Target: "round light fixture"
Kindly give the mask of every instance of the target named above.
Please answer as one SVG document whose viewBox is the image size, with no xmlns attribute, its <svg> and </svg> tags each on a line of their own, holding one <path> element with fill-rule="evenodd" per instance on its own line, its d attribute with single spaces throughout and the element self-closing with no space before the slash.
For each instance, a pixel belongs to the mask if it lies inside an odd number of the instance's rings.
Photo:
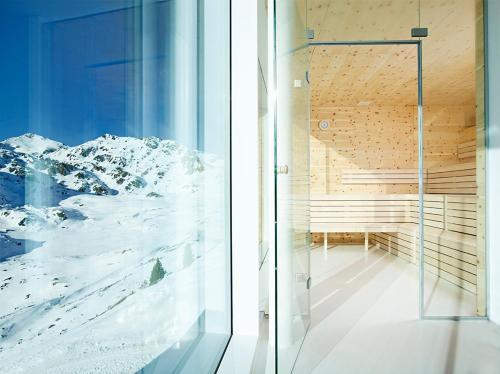
<svg viewBox="0 0 500 374">
<path fill-rule="evenodd" d="M 329 129 L 330 125 L 330 121 L 326 119 L 319 121 L 319 123 L 318 125 L 320 130 L 325 130 Z"/>
</svg>

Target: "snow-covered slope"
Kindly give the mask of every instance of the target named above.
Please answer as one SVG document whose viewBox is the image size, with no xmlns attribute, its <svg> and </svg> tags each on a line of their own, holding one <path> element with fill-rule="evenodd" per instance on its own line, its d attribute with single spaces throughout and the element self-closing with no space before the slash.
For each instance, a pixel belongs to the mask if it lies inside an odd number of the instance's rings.
<svg viewBox="0 0 500 374">
<path fill-rule="evenodd" d="M 220 272 L 224 267 L 224 168 L 221 160 L 189 150 L 173 141 L 154 138 L 141 139 L 106 135 L 73 148 L 32 134 L 0 142 L 0 300 L 0 366 L 5 373 L 130 373 L 134 373 L 179 340 L 196 321 L 202 311 L 199 306 L 199 293 L 203 283 L 203 274 Z M 151 283 L 153 268 L 159 260 L 164 270 L 160 278 Z"/>
<path fill-rule="evenodd" d="M 65 146 L 61 143 L 57 142 L 32 133 L 28 133 L 21 136 L 8 139 L 2 142 L 2 144 L 12 147 L 12 149 L 19 153 L 34 154 L 41 154 L 52 151 L 57 150 Z"/>
</svg>

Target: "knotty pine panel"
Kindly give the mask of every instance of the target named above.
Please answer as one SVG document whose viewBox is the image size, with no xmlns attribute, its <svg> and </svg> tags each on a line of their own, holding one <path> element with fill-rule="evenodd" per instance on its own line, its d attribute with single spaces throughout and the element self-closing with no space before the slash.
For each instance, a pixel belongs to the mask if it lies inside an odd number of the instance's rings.
<svg viewBox="0 0 500 374">
<path fill-rule="evenodd" d="M 311 169 L 311 194 L 354 193 L 418 193 L 418 184 L 388 184 L 342 185 L 342 169 L 416 169 L 418 165 L 418 152 L 417 111 L 415 106 L 371 106 L 312 108 L 311 113 L 310 161 Z M 426 106 L 424 110 L 424 168 L 452 165 L 458 163 L 457 147 L 463 140 L 466 129 L 470 124 L 473 108 L 469 106 Z M 321 119 L 330 119 L 331 125 L 328 130 L 320 130 L 317 125 Z"/>
</svg>

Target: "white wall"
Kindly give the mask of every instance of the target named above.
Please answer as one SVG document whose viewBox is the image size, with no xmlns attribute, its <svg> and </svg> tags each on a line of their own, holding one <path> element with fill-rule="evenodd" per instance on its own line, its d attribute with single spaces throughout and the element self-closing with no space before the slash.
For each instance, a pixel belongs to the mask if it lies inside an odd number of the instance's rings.
<svg viewBox="0 0 500 374">
<path fill-rule="evenodd" d="M 489 296 L 490 306 L 489 315 L 491 320 L 500 324 L 500 0 L 487 0 L 488 16 L 487 21 L 488 25 L 487 36 L 488 60 L 489 112 L 488 135 L 489 135 L 488 146 L 487 173 L 488 182 L 487 187 L 487 205 L 488 209 L 487 238 L 489 253 L 489 285 L 490 289 Z"/>
<path fill-rule="evenodd" d="M 232 255 L 233 335 L 217 374 L 237 374 L 250 372 L 259 331 L 259 170 L 258 93 L 257 2 L 246 0 L 231 0 L 232 40 L 231 63 L 232 75 L 231 120 L 232 132 L 231 137 L 232 153 Z"/>
<path fill-rule="evenodd" d="M 232 111 L 232 217 L 233 327 L 234 335 L 245 335 L 258 336 L 259 326 L 258 302 L 259 272 L 259 184 L 258 175 L 259 155 L 258 132 L 258 79 L 257 20 L 257 5 L 256 1 L 240 0 L 232 0 L 232 53 L 231 57 L 232 79 L 232 95 L 231 99 Z"/>
</svg>

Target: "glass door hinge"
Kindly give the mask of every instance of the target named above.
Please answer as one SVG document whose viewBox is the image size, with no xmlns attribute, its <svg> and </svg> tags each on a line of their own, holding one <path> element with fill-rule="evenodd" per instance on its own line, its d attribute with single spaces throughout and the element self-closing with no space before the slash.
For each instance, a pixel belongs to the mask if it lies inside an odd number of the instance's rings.
<svg viewBox="0 0 500 374">
<path fill-rule="evenodd" d="M 306 31 L 306 38 L 310 40 L 314 39 L 315 37 L 315 33 L 313 29 L 311 29 L 307 28 Z"/>
<path fill-rule="evenodd" d="M 278 166 L 276 170 L 277 174 L 288 174 L 288 166 L 286 165 L 280 165 L 282 166 Z"/>
</svg>

